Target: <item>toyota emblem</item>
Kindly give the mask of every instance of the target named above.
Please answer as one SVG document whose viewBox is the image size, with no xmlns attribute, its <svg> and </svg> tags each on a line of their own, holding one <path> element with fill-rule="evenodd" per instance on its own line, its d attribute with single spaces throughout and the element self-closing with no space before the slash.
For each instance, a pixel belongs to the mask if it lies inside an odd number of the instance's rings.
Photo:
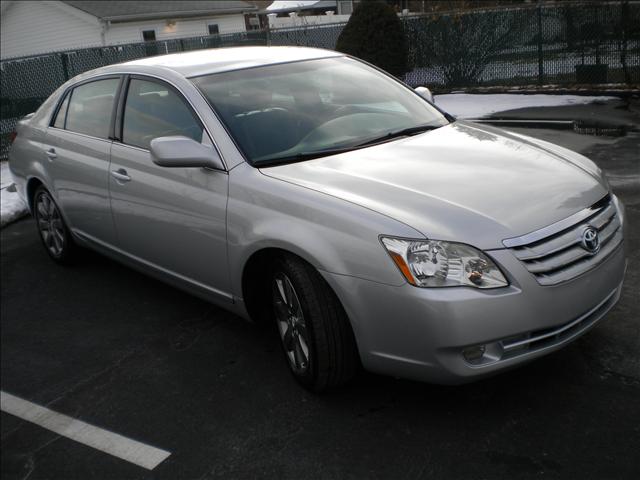
<svg viewBox="0 0 640 480">
<path fill-rule="evenodd" d="M 600 247 L 600 242 L 599 240 L 598 231 L 594 228 L 590 226 L 583 231 L 581 240 L 581 244 L 584 249 L 593 255 L 599 251 Z"/>
</svg>

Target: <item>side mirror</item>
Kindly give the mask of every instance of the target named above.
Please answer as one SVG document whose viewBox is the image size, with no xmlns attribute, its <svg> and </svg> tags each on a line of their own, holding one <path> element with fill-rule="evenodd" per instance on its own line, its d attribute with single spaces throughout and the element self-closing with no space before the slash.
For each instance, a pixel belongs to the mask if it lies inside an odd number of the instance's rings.
<svg viewBox="0 0 640 480">
<path fill-rule="evenodd" d="M 416 94 L 417 93 L 422 97 L 434 105 L 435 101 L 432 92 L 426 87 L 421 86 L 416 88 L 415 87 Z"/>
<path fill-rule="evenodd" d="M 189 138 L 181 136 L 168 136 L 153 139 L 150 144 L 150 150 L 152 161 L 157 165 L 169 168 L 181 168 L 197 167 L 224 170 L 224 165 L 220 156 L 214 147 L 199 143 Z"/>
</svg>

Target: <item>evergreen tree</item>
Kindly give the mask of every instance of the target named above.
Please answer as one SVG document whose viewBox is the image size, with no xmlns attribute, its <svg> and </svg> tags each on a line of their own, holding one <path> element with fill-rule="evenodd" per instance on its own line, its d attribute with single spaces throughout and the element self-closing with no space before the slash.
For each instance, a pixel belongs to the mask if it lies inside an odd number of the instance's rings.
<svg viewBox="0 0 640 480">
<path fill-rule="evenodd" d="M 338 38 L 336 50 L 353 56 L 369 62 L 398 77 L 403 76 L 408 70 L 408 64 L 407 44 L 402 23 L 398 16 L 390 6 L 381 0 L 364 0 L 358 5 Z"/>
</svg>

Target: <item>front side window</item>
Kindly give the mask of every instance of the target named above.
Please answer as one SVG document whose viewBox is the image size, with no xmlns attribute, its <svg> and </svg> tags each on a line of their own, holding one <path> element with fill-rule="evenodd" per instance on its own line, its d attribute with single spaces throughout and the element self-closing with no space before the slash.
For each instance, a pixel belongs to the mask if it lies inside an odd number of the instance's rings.
<svg viewBox="0 0 640 480">
<path fill-rule="evenodd" d="M 422 128 L 426 130 L 445 125 L 449 122 L 440 112 L 400 83 L 361 62 L 345 57 L 338 57 L 267 66 L 195 77 L 190 79 L 201 91 L 222 119 L 250 163 L 257 166 L 304 159 L 322 155 L 331 150 L 360 148 L 372 142 L 390 137 L 406 129 Z"/>
<path fill-rule="evenodd" d="M 114 102 L 120 79 L 116 78 L 110 78 L 80 85 L 71 91 L 64 129 L 104 139 L 109 138 L 109 132 Z M 57 118 L 55 126 L 59 126 L 59 118 Z M 61 108 L 58 115 L 60 117 L 63 108 Z"/>
<path fill-rule="evenodd" d="M 130 82 L 124 110 L 122 141 L 126 144 L 148 149 L 151 141 L 155 138 L 166 136 L 185 136 L 198 142 L 202 142 L 203 128 L 183 99 L 167 85 L 162 83 L 137 79 L 133 78 Z"/>
<path fill-rule="evenodd" d="M 208 27 L 208 32 L 210 35 L 219 34 L 219 28 L 218 24 L 209 24 Z"/>
</svg>

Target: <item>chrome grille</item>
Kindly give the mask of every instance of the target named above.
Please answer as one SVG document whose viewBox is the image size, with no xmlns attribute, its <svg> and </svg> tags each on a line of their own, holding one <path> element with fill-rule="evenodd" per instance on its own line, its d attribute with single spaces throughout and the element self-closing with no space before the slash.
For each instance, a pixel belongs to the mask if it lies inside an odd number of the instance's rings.
<svg viewBox="0 0 640 480">
<path fill-rule="evenodd" d="M 607 196 L 592 206 L 556 224 L 541 230 L 518 238 L 504 240 L 505 246 L 510 247 L 513 253 L 536 278 L 539 284 L 546 286 L 553 285 L 572 279 L 593 268 L 603 261 L 622 244 L 622 230 L 620 220 L 611 198 Z M 583 233 L 589 226 L 597 230 L 601 248 L 594 254 L 588 251 L 581 243 Z"/>
</svg>

